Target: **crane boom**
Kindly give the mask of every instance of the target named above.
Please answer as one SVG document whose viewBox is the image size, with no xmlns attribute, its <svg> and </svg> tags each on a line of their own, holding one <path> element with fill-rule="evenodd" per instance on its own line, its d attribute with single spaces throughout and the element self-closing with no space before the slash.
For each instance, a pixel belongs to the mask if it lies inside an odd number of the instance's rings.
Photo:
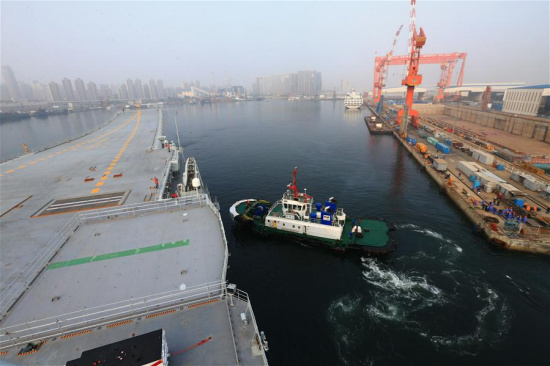
<svg viewBox="0 0 550 366">
<path fill-rule="evenodd" d="M 391 61 L 393 55 L 395 51 L 397 40 L 404 25 L 401 25 L 398 29 L 395 35 L 391 51 L 387 55 L 381 59 L 381 62 L 376 62 L 375 65 L 375 77 L 373 98 L 375 103 L 379 102 L 382 91 L 386 84 L 387 77 L 388 67 Z"/>
<path fill-rule="evenodd" d="M 407 63 L 408 64 L 406 77 L 402 81 L 402 85 L 407 86 L 407 91 L 404 109 L 398 113 L 398 122 L 404 121 L 401 129 L 402 135 L 406 137 L 408 120 L 409 116 L 411 116 L 413 125 L 417 125 L 418 111 L 412 109 L 414 94 L 414 88 L 422 83 L 422 75 L 418 74 L 418 70 L 420 61 L 420 52 L 426 41 L 426 37 L 422 27 L 421 26 L 418 34 L 416 31 L 416 26 L 415 21 L 416 15 L 415 6 L 416 0 L 411 0 L 410 23 L 410 44 Z"/>
</svg>

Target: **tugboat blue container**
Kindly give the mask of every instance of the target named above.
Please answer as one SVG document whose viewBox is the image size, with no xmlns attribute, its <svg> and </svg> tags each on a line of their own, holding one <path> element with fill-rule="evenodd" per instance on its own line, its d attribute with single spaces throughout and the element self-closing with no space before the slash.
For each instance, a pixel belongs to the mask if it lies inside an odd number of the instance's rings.
<svg viewBox="0 0 550 366">
<path fill-rule="evenodd" d="M 450 153 L 450 149 L 447 145 L 438 142 L 436 145 L 435 144 L 437 150 L 440 151 L 445 154 L 449 154 Z"/>
</svg>

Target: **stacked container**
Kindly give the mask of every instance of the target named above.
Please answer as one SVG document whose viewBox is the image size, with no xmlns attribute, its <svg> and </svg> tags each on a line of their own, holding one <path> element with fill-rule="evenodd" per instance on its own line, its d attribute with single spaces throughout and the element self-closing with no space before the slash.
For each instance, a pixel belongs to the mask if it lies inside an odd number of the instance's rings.
<svg viewBox="0 0 550 366">
<path fill-rule="evenodd" d="M 447 145 L 438 142 L 436 145 L 436 149 L 441 152 L 445 154 L 449 154 L 450 153 L 450 149 Z"/>
<path fill-rule="evenodd" d="M 477 150 L 473 150 L 473 152 L 472 157 L 477 160 L 484 164 L 488 165 L 492 165 L 494 161 L 494 156 L 490 154 Z"/>
<path fill-rule="evenodd" d="M 435 146 L 435 145 L 440 142 L 436 139 L 430 136 L 430 137 L 427 138 L 428 143 L 429 143 Z"/>
</svg>

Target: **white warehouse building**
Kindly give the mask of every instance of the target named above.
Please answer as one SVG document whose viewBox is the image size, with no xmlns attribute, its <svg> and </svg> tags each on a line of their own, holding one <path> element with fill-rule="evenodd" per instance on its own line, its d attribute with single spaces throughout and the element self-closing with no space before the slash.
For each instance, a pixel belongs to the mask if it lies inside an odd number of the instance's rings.
<svg viewBox="0 0 550 366">
<path fill-rule="evenodd" d="M 538 85 L 536 86 L 529 86 L 507 89 L 504 95 L 502 111 L 505 112 L 521 115 L 536 116 L 550 116 L 550 85 Z"/>
</svg>

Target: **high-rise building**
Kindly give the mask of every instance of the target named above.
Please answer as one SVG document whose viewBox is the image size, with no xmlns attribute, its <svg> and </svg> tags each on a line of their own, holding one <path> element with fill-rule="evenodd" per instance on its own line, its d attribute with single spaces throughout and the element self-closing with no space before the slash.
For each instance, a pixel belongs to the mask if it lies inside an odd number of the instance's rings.
<svg viewBox="0 0 550 366">
<path fill-rule="evenodd" d="M 69 101 L 74 101 L 76 100 L 74 90 L 73 92 L 72 82 L 68 78 L 64 78 L 62 81 L 62 84 L 65 95 L 66 100 Z"/>
<path fill-rule="evenodd" d="M 3 82 L 7 88 L 11 98 L 14 101 L 22 99 L 22 95 L 18 84 L 14 74 L 10 66 L 4 65 L 2 67 L 2 74 Z"/>
<path fill-rule="evenodd" d="M 53 81 L 51 81 L 48 85 L 50 100 L 54 102 L 58 102 L 63 101 L 63 97 L 61 93 L 61 89 L 57 83 Z"/>
<path fill-rule="evenodd" d="M 91 100 L 95 101 L 100 100 L 98 90 L 96 84 L 93 82 L 91 81 L 87 84 L 88 88 L 88 94 L 87 92 L 90 101 Z"/>
<path fill-rule="evenodd" d="M 84 101 L 88 100 L 88 97 L 86 91 L 85 85 L 83 80 L 79 78 L 78 77 L 75 81 L 76 96 L 78 101 Z"/>
<path fill-rule="evenodd" d="M 24 82 L 19 82 L 19 88 L 21 95 L 24 100 L 31 100 L 33 99 L 32 86 Z"/>
<path fill-rule="evenodd" d="M 295 87 L 295 91 L 294 91 L 296 95 L 311 96 L 316 96 L 321 90 L 322 86 L 321 77 L 321 73 L 313 70 L 306 71 L 298 71 L 296 75 Z"/>
<path fill-rule="evenodd" d="M 127 99 L 136 99 L 136 96 L 134 84 L 132 80 L 131 79 L 127 79 L 126 84 L 126 91 L 127 89 L 128 98 L 124 98 Z"/>
<path fill-rule="evenodd" d="M 135 91 L 137 100 L 138 99 L 142 99 L 143 97 L 143 91 L 142 84 L 140 80 L 141 79 L 136 79 L 134 86 Z"/>
<path fill-rule="evenodd" d="M 45 86 L 41 83 L 37 81 L 33 81 L 32 84 L 32 90 L 33 98 L 34 100 L 43 101 L 49 100 L 48 93 Z"/>
<path fill-rule="evenodd" d="M 321 73 L 314 71 L 298 71 L 300 72 L 287 74 L 257 77 L 254 87 L 255 93 L 259 95 L 286 96 L 306 96 L 310 97 L 318 95 L 320 93 L 322 86 Z"/>
<path fill-rule="evenodd" d="M 160 78 L 158 81 L 157 79 L 157 87 L 158 99 L 165 99 L 165 93 L 164 89 L 163 82 Z"/>
<path fill-rule="evenodd" d="M 343 79 L 342 81 L 341 79 L 340 90 L 341 92 L 348 93 L 352 90 L 350 88 L 350 84 L 349 80 L 345 79 Z"/>
<path fill-rule="evenodd" d="M 144 96 L 145 99 L 151 99 L 151 95 L 150 91 L 149 86 L 148 84 L 144 84 L 143 86 Z"/>
<path fill-rule="evenodd" d="M 174 96 L 175 94 L 174 88 L 170 87 L 166 87 L 165 89 L 164 87 L 164 98 L 170 98 Z"/>
<path fill-rule="evenodd" d="M 121 84 L 118 89 L 118 94 L 120 99 L 122 100 L 126 100 L 130 99 L 128 91 L 127 86 L 126 84 Z"/>
<path fill-rule="evenodd" d="M 152 99 L 158 99 L 158 93 L 155 81 L 152 79 L 150 79 L 149 82 L 149 84 L 151 96 Z"/>
<path fill-rule="evenodd" d="M 211 79 L 211 90 L 209 90 L 213 93 L 217 92 L 216 91 L 216 87 L 215 78 L 214 72 L 212 72 Z"/>
<path fill-rule="evenodd" d="M 99 95 L 100 98 L 104 100 L 109 100 L 113 99 L 113 94 L 109 85 L 105 84 L 100 84 Z"/>
<path fill-rule="evenodd" d="M 111 84 L 110 89 L 112 96 L 113 96 L 113 100 L 118 100 L 122 99 L 122 98 L 119 91 L 120 87 L 120 85 L 115 84 Z"/>
<path fill-rule="evenodd" d="M 2 83 L 1 85 L 0 83 L 0 100 L 5 101 L 7 101 L 11 99 L 9 91 L 6 85 Z"/>
</svg>

